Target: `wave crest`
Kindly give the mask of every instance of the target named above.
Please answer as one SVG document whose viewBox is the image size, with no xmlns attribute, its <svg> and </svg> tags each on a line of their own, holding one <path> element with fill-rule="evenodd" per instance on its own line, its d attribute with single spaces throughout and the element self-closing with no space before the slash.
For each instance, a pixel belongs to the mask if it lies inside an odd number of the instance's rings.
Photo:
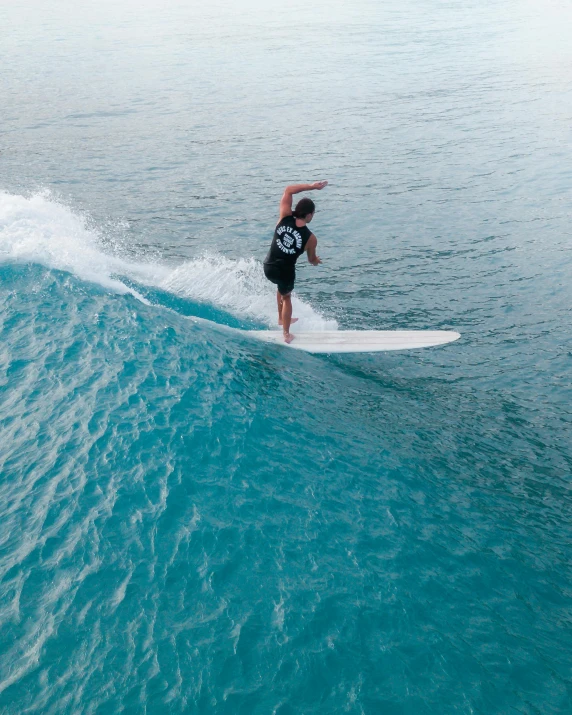
<svg viewBox="0 0 572 715">
<path fill-rule="evenodd" d="M 56 200 L 46 191 L 27 197 L 0 192 L 0 261 L 22 261 L 38 263 L 47 267 L 72 273 L 82 279 L 96 283 L 115 292 L 132 294 L 143 302 L 147 302 L 139 292 L 121 279 L 169 292 L 180 297 L 212 304 L 240 317 L 255 318 L 273 327 L 276 322 L 275 288 L 264 278 L 261 263 L 253 258 L 235 260 L 218 254 L 208 253 L 174 267 L 146 260 L 131 261 L 123 256 L 110 253 L 98 231 L 88 225 L 87 219 Z M 336 321 L 326 319 L 309 304 L 293 296 L 294 312 L 300 318 L 299 327 L 308 330 L 329 330 L 338 328 Z"/>
</svg>

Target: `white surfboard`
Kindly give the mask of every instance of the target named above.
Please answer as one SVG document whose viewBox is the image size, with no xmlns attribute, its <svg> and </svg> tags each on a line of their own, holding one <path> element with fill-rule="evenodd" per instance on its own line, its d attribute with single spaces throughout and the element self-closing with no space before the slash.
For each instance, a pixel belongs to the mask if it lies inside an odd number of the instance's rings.
<svg viewBox="0 0 572 715">
<path fill-rule="evenodd" d="M 246 335 L 265 342 L 274 343 L 287 347 L 305 351 L 311 353 L 343 353 L 376 352 L 395 350 L 404 350 L 436 346 L 445 344 L 457 340 L 460 336 L 459 332 L 439 330 L 435 331 L 413 330 L 382 331 L 370 330 L 346 330 L 306 332 L 293 332 L 294 340 L 289 344 L 284 342 L 282 331 L 261 331 L 243 331 Z"/>
</svg>

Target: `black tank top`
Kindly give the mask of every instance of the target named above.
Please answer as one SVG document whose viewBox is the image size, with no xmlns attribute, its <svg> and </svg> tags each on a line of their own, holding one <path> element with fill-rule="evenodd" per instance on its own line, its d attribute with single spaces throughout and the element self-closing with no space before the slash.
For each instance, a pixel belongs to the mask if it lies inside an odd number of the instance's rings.
<svg viewBox="0 0 572 715">
<path fill-rule="evenodd" d="M 290 215 L 283 218 L 276 227 L 270 249 L 265 259 L 264 264 L 281 266 L 293 270 L 298 257 L 303 253 L 308 240 L 311 235 L 311 231 L 306 226 L 300 227 L 296 227 L 296 220 L 294 216 Z"/>
</svg>

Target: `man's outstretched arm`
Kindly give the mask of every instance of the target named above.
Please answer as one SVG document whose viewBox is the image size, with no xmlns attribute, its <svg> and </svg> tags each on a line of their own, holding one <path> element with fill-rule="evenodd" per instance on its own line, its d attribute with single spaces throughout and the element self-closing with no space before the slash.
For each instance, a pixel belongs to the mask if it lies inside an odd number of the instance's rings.
<svg viewBox="0 0 572 715">
<path fill-rule="evenodd" d="M 292 214 L 292 198 L 294 194 L 312 190 L 321 190 L 327 185 L 328 181 L 313 182 L 315 183 L 290 185 L 286 187 L 280 203 L 280 220 L 287 216 Z"/>
</svg>

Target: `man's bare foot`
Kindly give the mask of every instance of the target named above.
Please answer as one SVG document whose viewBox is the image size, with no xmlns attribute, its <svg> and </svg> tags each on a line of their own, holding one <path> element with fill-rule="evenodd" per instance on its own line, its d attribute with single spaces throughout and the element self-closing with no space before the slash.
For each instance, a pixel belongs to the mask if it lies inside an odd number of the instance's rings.
<svg viewBox="0 0 572 715">
<path fill-rule="evenodd" d="M 292 324 L 298 321 L 300 319 L 296 318 L 291 318 L 291 324 Z M 278 324 L 280 326 L 284 325 L 282 319 L 279 319 Z"/>
<path fill-rule="evenodd" d="M 294 338 L 294 337 L 295 336 L 290 333 L 284 333 L 284 341 L 288 344 L 292 342 Z"/>
</svg>

